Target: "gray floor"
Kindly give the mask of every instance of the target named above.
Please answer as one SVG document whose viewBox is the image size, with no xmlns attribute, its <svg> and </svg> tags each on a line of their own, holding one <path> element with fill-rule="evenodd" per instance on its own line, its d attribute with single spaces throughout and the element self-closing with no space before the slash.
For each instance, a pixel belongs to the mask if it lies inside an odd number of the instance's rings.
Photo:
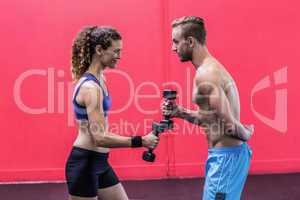
<svg viewBox="0 0 300 200">
<path fill-rule="evenodd" d="M 124 181 L 123 184 L 131 200 L 200 200 L 201 198 L 204 181 L 203 179 L 170 179 L 168 180 L 140 181 Z M 300 174 L 282 174 L 280 175 L 263 175 L 249 176 L 247 180 L 244 192 L 242 196 L 242 200 L 300 200 Z M 62 183 L 56 184 L 29 184 L 7 185 L 0 185 L 0 200 L 66 200 L 67 198 L 66 185 Z"/>
</svg>

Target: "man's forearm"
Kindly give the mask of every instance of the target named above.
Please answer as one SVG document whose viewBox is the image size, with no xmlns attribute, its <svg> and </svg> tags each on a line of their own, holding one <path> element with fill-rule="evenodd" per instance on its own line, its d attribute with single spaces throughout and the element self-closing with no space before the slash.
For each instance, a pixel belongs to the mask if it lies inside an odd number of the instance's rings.
<svg viewBox="0 0 300 200">
<path fill-rule="evenodd" d="M 191 110 L 185 109 L 187 108 L 182 108 L 182 109 L 179 113 L 177 117 L 185 120 L 189 122 L 197 125 L 201 125 L 203 123 L 202 119 L 202 115 L 197 111 Z"/>
</svg>

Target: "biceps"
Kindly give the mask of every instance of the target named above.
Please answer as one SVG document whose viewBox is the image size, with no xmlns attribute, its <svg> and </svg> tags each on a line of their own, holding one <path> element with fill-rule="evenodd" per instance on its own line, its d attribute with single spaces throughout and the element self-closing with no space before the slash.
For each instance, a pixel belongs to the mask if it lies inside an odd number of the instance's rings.
<svg viewBox="0 0 300 200">
<path fill-rule="evenodd" d="M 100 96 L 96 94 L 95 95 L 91 94 L 90 97 L 90 98 L 86 105 L 87 105 L 87 110 L 89 125 L 89 129 L 92 134 L 103 134 L 105 130 L 105 119 L 103 110 L 102 105 L 100 103 L 102 99 L 101 96 Z"/>
<path fill-rule="evenodd" d="M 222 115 L 230 113 L 230 106 L 227 97 L 222 89 L 214 89 L 210 95 L 209 98 L 209 103 L 212 109 L 216 111 L 217 113 Z"/>
<path fill-rule="evenodd" d="M 88 114 L 89 128 L 91 134 L 96 135 L 100 134 L 103 135 L 105 131 L 105 118 L 103 113 L 100 112 L 102 111 L 93 110 L 95 111 L 92 111 Z"/>
</svg>

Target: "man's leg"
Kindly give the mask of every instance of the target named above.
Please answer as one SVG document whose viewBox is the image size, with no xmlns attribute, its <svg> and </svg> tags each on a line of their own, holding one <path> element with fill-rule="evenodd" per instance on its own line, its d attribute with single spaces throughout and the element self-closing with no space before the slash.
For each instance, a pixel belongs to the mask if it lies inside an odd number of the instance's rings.
<svg viewBox="0 0 300 200">
<path fill-rule="evenodd" d="M 247 144 L 242 145 L 237 147 L 217 148 L 211 152 L 210 151 L 206 165 L 206 176 L 204 189 L 203 196 L 203 200 L 239 200 L 246 180 L 250 164 L 251 151 Z"/>
</svg>

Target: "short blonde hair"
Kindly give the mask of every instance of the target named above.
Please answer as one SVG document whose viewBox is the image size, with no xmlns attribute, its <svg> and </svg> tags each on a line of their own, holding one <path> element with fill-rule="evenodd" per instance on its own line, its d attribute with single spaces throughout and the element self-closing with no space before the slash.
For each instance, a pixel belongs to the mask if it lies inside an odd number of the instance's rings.
<svg viewBox="0 0 300 200">
<path fill-rule="evenodd" d="M 183 33 L 183 37 L 186 38 L 190 36 L 194 37 L 197 40 L 203 45 L 206 43 L 206 31 L 204 21 L 202 18 L 195 16 L 182 16 L 184 17 L 176 18 L 172 23 L 172 28 L 179 27 L 179 26 L 182 27 Z"/>
</svg>

